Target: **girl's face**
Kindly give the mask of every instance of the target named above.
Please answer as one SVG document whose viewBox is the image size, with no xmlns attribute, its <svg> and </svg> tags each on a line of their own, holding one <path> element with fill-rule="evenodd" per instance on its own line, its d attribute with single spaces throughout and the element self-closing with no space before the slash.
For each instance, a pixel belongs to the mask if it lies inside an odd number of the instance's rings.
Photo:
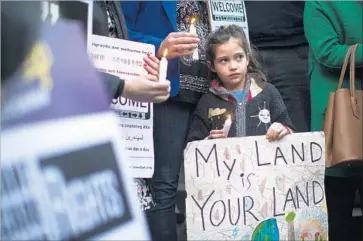
<svg viewBox="0 0 363 241">
<path fill-rule="evenodd" d="M 217 44 L 215 48 L 215 59 L 211 67 L 212 71 L 217 73 L 222 82 L 224 87 L 228 90 L 242 90 L 244 84 L 247 72 L 247 67 L 249 63 L 249 60 L 245 52 L 241 46 L 241 41 L 235 38 L 231 38 L 228 42 L 221 44 Z"/>
</svg>

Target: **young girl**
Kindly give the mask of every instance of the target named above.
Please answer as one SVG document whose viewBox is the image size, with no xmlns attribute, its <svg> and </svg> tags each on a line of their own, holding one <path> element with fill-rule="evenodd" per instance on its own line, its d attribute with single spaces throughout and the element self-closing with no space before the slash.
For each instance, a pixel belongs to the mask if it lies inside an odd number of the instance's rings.
<svg viewBox="0 0 363 241">
<path fill-rule="evenodd" d="M 292 132 L 293 126 L 287 112 L 287 110 L 279 93 L 274 86 L 266 82 L 266 78 L 251 51 L 242 27 L 234 25 L 220 27 L 210 35 L 206 45 L 207 57 L 207 63 L 212 73 L 215 78 L 212 82 L 209 91 L 200 100 L 193 115 L 187 142 L 198 140 L 222 138 L 265 135 L 269 141 L 275 141 Z M 232 123 L 230 128 L 224 126 L 229 117 Z"/>
</svg>

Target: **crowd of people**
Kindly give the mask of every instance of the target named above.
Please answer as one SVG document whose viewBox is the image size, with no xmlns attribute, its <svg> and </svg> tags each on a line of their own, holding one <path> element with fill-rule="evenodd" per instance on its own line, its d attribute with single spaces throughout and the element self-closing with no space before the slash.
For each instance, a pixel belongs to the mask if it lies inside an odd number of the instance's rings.
<svg viewBox="0 0 363 241">
<path fill-rule="evenodd" d="M 362 89 L 363 71 L 363 1 L 245 1 L 249 30 L 249 36 L 237 25 L 223 26 L 213 31 L 210 26 L 206 1 L 96 1 L 94 5 L 93 34 L 151 44 L 155 46 L 157 56 L 145 56 L 145 65 L 148 75 L 129 80 L 122 80 L 110 74 L 102 74 L 111 97 L 123 96 L 134 100 L 154 102 L 154 137 L 155 169 L 152 179 L 135 179 L 136 185 L 143 187 L 138 195 L 143 201 L 152 240 L 177 241 L 177 220 L 183 223 L 184 207 L 180 214 L 176 214 L 175 207 L 183 207 L 185 193 L 178 193 L 178 186 L 184 182 L 183 151 L 188 142 L 197 140 L 264 135 L 270 141 L 276 141 L 291 133 L 322 130 L 330 92 L 335 91 L 346 53 L 351 45 L 358 44 L 356 51 L 356 89 Z M 361 208 L 363 203 L 363 169 L 358 166 L 326 168 L 325 185 L 330 241 L 355 240 L 351 235 L 362 231 L 353 230 L 352 212 L 356 193 L 360 193 Z M 1 75 L 3 87 L 6 81 L 22 62 L 38 35 L 40 26 L 39 10 L 33 3 L 29 8 L 16 2 L 2 3 L 2 19 L 1 48 L 2 52 Z M 224 120 L 216 118 L 208 111 L 212 108 L 224 108 L 232 117 L 231 129 L 227 133 L 223 127 Z M 168 52 L 168 82 L 158 82 L 160 60 L 166 48 Z M 268 128 L 258 123 L 257 119 L 251 117 L 259 107 L 259 103 L 265 103 L 268 113 L 266 123 L 271 123 Z M 196 33 L 188 32 L 190 19 L 197 16 Z M 200 57 L 196 60 L 191 58 L 196 48 Z M 363 231 L 363 219 L 361 225 Z"/>
</svg>

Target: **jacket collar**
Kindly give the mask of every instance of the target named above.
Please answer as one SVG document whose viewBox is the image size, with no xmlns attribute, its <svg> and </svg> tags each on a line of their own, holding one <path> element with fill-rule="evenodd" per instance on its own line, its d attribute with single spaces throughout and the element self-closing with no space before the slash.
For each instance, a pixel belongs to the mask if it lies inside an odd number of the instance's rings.
<svg viewBox="0 0 363 241">
<path fill-rule="evenodd" d="M 235 98 L 230 91 L 226 90 L 221 84 L 219 80 L 214 80 L 211 82 L 211 86 L 209 89 L 210 92 L 218 96 L 224 100 L 231 103 L 235 103 L 237 102 Z M 248 78 L 245 86 L 247 87 L 243 90 L 248 92 L 248 96 L 247 97 L 249 102 L 252 98 L 252 96 L 250 90 L 250 79 Z"/>
<path fill-rule="evenodd" d="M 247 100 L 250 101 L 251 100 L 260 93 L 262 92 L 265 87 L 266 87 L 267 83 L 256 76 L 252 75 L 248 75 L 247 80 L 244 91 L 248 91 L 248 93 Z M 215 80 L 211 81 L 211 85 L 209 89 L 210 92 L 231 103 L 236 103 L 236 99 L 235 98 L 230 91 L 226 90 L 221 84 L 220 80 L 216 79 L 218 80 Z"/>
</svg>

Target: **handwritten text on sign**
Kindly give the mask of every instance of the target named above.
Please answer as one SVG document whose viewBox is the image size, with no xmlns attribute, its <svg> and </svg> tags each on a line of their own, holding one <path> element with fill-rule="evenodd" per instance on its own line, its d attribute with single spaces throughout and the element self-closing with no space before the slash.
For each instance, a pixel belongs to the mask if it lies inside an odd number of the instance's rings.
<svg viewBox="0 0 363 241">
<path fill-rule="evenodd" d="M 124 150 L 130 162 L 129 164 L 134 177 L 151 177 L 153 173 L 154 163 L 153 136 L 153 105 L 150 103 L 145 103 L 121 97 L 112 100 L 110 107 L 119 116 L 119 124 L 123 132 L 123 138 L 126 144 Z M 115 75 L 123 79 L 132 79 L 142 74 L 146 74 L 146 70 L 143 68 L 144 63 L 143 59 L 148 53 L 153 55 L 155 51 L 152 45 L 117 39 L 93 35 L 90 50 L 93 61 L 98 70 L 110 74 Z"/>
<path fill-rule="evenodd" d="M 323 184 L 324 174 L 324 136 L 320 133 L 305 133 L 291 135 L 276 143 L 270 143 L 263 137 L 237 138 L 211 141 L 213 140 L 190 143 L 185 152 L 186 190 L 189 195 L 187 199 L 187 217 L 188 239 L 197 240 L 300 240 L 304 237 L 317 237 L 321 240 L 325 240 L 327 235 L 327 217 L 325 207 L 324 188 Z"/>
</svg>

